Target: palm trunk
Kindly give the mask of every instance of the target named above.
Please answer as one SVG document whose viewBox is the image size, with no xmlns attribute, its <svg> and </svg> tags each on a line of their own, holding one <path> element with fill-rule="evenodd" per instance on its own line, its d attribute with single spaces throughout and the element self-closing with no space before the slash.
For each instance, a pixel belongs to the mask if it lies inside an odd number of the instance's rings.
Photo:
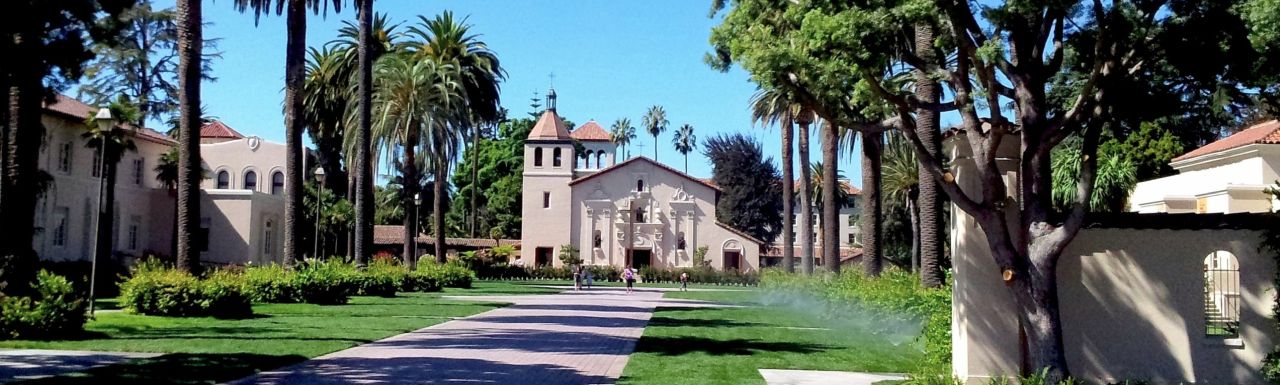
<svg viewBox="0 0 1280 385">
<path fill-rule="evenodd" d="M 862 154 L 863 202 L 860 227 L 863 235 L 863 267 L 866 274 L 872 276 L 878 276 L 882 269 L 882 251 L 880 250 L 883 225 L 881 207 L 881 167 L 883 139 L 883 132 L 863 132 Z"/>
<path fill-rule="evenodd" d="M 472 143 L 475 149 L 471 167 L 472 179 L 470 195 L 470 207 L 471 219 L 469 235 L 472 239 L 477 237 L 478 217 L 476 194 L 479 189 L 478 182 L 478 176 L 479 158 L 481 155 L 481 140 L 479 127 L 477 126 L 474 135 Z M 494 129 L 496 129 L 496 122 Z"/>
<path fill-rule="evenodd" d="M 838 274 L 840 270 L 840 259 L 838 221 L 838 168 L 837 160 L 838 154 L 837 143 L 839 136 L 839 127 L 833 123 L 828 122 L 821 126 L 823 159 L 822 194 L 822 229 L 823 256 L 825 268 L 829 272 Z"/>
<path fill-rule="evenodd" d="M 200 266 L 200 251 L 197 247 L 197 235 L 200 231 L 200 184 L 203 177 L 199 144 L 201 77 L 203 39 L 202 30 L 202 6 L 200 0 L 178 0 L 176 9 L 180 20 L 178 24 L 179 66 L 179 101 L 180 127 L 179 162 L 181 170 L 178 182 L 178 252 L 176 257 L 178 269 L 196 273 Z"/>
<path fill-rule="evenodd" d="M 35 256 L 32 248 L 34 233 L 34 217 L 37 198 L 36 179 L 38 172 L 38 155 L 44 131 L 41 121 L 43 86 L 40 79 L 31 68 L 25 68 L 21 75 L 15 76 L 15 82 L 10 95 L 10 142 L 6 143 L 8 159 L 5 172 L 9 183 L 0 203 L 0 217 L 8 218 L 0 224 L 4 228 L 3 246 L 3 255 L 21 254 L 24 259 L 34 260 Z"/>
<path fill-rule="evenodd" d="M 416 154 L 416 144 L 418 140 L 417 129 L 418 125 L 411 123 L 408 127 L 412 127 L 406 138 L 403 154 L 403 172 L 402 177 L 403 192 L 402 200 L 406 213 L 403 225 L 403 252 L 404 260 L 411 270 L 415 269 L 418 256 L 416 252 L 417 226 L 418 220 L 415 196 L 419 190 Z"/>
<path fill-rule="evenodd" d="M 811 187 L 811 171 L 809 159 L 809 122 L 803 122 L 799 124 L 798 143 L 798 151 L 801 175 L 799 190 L 801 212 L 799 224 L 800 232 L 800 240 L 802 248 L 802 265 L 804 274 L 812 275 L 814 271 L 814 247 L 812 215 L 812 204 L 810 195 Z"/>
<path fill-rule="evenodd" d="M 919 168 L 919 192 L 917 209 L 919 213 L 919 251 L 921 284 L 925 287 L 938 287 L 944 284 L 944 275 L 941 267 L 943 234 L 942 229 L 942 193 L 936 180 L 924 176 L 929 175 L 925 165 L 921 164 Z M 923 108 L 916 111 L 916 133 L 934 159 L 941 159 L 940 125 L 940 114 L 930 109 Z M 934 62 L 936 56 L 933 49 L 934 31 L 929 24 L 917 24 L 915 30 L 915 48 L 918 56 L 926 63 Z M 921 70 L 915 71 L 916 85 L 915 94 L 923 103 L 938 103 L 940 96 L 940 86 Z"/>
<path fill-rule="evenodd" d="M 909 225 L 911 230 L 910 265 L 911 272 L 919 271 L 921 264 L 921 247 L 920 232 L 921 228 L 919 218 L 920 214 L 919 209 L 915 202 L 919 198 L 915 199 L 908 197 L 905 203 L 909 220 Z"/>
<path fill-rule="evenodd" d="M 359 118 L 356 143 L 357 183 L 355 201 L 356 205 L 354 258 L 358 267 L 364 267 L 372 251 L 374 206 L 372 161 L 370 151 L 372 118 L 371 114 L 372 102 L 372 50 L 373 38 L 372 34 L 373 0 L 357 0 L 359 11 L 359 44 L 358 49 L 359 65 L 358 98 Z"/>
<path fill-rule="evenodd" d="M 302 233 L 299 229 L 299 220 L 303 215 L 303 189 L 294 187 L 303 185 L 302 145 L 303 121 L 300 117 L 304 112 L 302 91 L 304 84 L 305 69 L 306 27 L 305 0 L 289 0 L 287 20 L 287 37 L 285 73 L 285 114 L 284 121 L 286 132 L 286 193 L 284 226 L 283 263 L 286 268 L 292 268 L 300 256 L 302 241 Z M 316 188 L 325 188 L 318 184 Z M 318 254 L 320 250 L 312 251 Z"/>
<path fill-rule="evenodd" d="M 443 263 L 447 262 L 446 251 L 445 225 L 444 214 L 445 188 L 446 184 L 445 179 L 447 175 L 448 165 L 444 155 L 437 150 L 435 166 L 435 182 L 433 185 L 433 229 L 435 237 L 435 258 L 438 263 Z"/>
<path fill-rule="evenodd" d="M 658 139 L 658 135 L 656 132 L 654 135 L 655 141 L 654 154 L 655 152 L 654 161 L 657 162 L 658 160 L 658 146 L 659 148 Z"/>
<path fill-rule="evenodd" d="M 99 149 L 103 154 L 101 158 L 103 163 L 101 171 L 103 180 L 100 192 L 100 198 L 97 242 L 95 251 L 95 255 L 108 258 L 112 257 L 114 241 L 113 233 L 114 221 L 114 203 L 118 155 L 106 153 L 116 151 L 116 149 L 106 149 L 116 144 L 111 143 L 111 138 L 104 133 Z"/>
<path fill-rule="evenodd" d="M 346 251 L 344 260 L 349 261 L 353 260 L 354 252 L 355 228 L 352 223 L 348 223 L 345 230 L 346 240 Z M 354 175 L 348 174 L 348 178 L 346 190 L 347 192 L 347 198 L 349 201 L 354 199 L 355 195 L 355 190 L 356 184 L 354 180 Z"/>
<path fill-rule="evenodd" d="M 783 212 L 782 249 L 782 257 L 785 271 L 789 273 L 795 273 L 794 258 L 794 204 L 794 184 L 792 152 L 792 127 L 790 121 L 784 121 L 780 128 L 782 141 Z"/>
</svg>

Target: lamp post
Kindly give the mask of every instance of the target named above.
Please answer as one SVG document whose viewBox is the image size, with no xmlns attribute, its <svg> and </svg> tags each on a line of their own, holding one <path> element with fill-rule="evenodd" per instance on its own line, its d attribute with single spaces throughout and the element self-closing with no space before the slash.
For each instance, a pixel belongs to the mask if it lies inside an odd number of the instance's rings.
<svg viewBox="0 0 1280 385">
<path fill-rule="evenodd" d="M 102 202 L 106 187 L 105 182 L 106 146 L 110 135 L 115 128 L 115 119 L 109 109 L 104 106 L 99 109 L 95 116 L 95 120 L 100 132 L 99 153 L 99 164 L 94 166 L 98 168 L 99 184 L 99 193 L 97 199 L 97 212 L 94 217 L 92 238 L 93 252 L 91 258 L 91 269 L 89 277 L 89 293 L 88 297 L 90 318 L 94 316 L 96 306 L 95 302 L 96 268 L 97 261 L 100 250 L 98 237 L 100 229 Z"/>
<path fill-rule="evenodd" d="M 421 216 L 420 218 L 421 195 L 420 193 L 414 193 L 414 212 L 415 222 L 413 225 L 413 229 L 414 233 L 412 238 L 414 243 L 412 249 L 414 255 L 408 256 L 411 270 L 416 269 L 416 261 L 420 255 L 418 248 L 417 235 L 421 233 L 420 228 Z"/>
<path fill-rule="evenodd" d="M 316 213 L 313 224 L 315 231 L 313 250 L 313 257 L 318 258 L 320 253 L 319 244 L 321 205 L 321 194 L 325 177 L 325 173 L 323 167 L 317 167 L 314 173 L 317 182 L 316 187 Z"/>
</svg>

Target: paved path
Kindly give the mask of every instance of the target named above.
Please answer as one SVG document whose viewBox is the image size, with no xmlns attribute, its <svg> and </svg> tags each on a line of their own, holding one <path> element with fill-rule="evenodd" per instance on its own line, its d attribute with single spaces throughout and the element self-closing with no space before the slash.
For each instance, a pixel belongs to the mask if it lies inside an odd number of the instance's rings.
<svg viewBox="0 0 1280 385">
<path fill-rule="evenodd" d="M 597 288 L 592 290 L 548 295 L 450 297 L 461 300 L 509 302 L 513 305 L 326 355 L 297 365 L 239 380 L 237 384 L 523 384 L 611 384 L 619 378 L 636 343 L 656 306 L 710 307 L 718 305 L 698 301 L 663 299 L 661 289 L 649 289 L 627 295 L 622 288 Z"/>
<path fill-rule="evenodd" d="M 28 379 L 33 379 L 86 370 L 93 367 L 117 363 L 136 358 L 145 358 L 160 355 L 151 353 L 130 353 L 52 350 L 8 349 L 0 349 L 0 383 Z"/>
</svg>

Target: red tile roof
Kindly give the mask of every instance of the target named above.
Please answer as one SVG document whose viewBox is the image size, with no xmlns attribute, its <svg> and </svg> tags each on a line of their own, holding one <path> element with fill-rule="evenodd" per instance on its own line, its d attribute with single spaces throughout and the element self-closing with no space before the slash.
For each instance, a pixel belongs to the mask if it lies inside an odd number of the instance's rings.
<svg viewBox="0 0 1280 385">
<path fill-rule="evenodd" d="M 560 117 L 553 110 L 548 110 L 542 114 L 531 131 L 527 139 L 532 140 L 566 140 L 570 139 L 570 135 L 566 125 Z"/>
<path fill-rule="evenodd" d="M 1227 150 L 1251 144 L 1280 144 L 1280 120 L 1270 120 L 1252 126 L 1228 137 L 1208 144 L 1172 159 L 1176 162 Z"/>
<path fill-rule="evenodd" d="M 838 185 L 844 188 L 849 195 L 860 195 L 861 190 L 851 185 L 850 181 L 843 179 L 838 180 Z M 797 191 L 800 190 L 800 179 L 796 179 L 793 184 L 793 190 Z M 814 186 L 820 185 L 821 181 L 815 179 L 810 181 L 811 187 Z"/>
<path fill-rule="evenodd" d="M 741 230 L 719 221 L 715 221 L 716 225 L 730 232 L 742 237 L 751 242 L 755 243 L 758 247 L 764 245 L 763 241 Z"/>
<path fill-rule="evenodd" d="M 203 138 L 218 138 L 241 139 L 245 137 L 237 131 L 226 125 L 220 121 L 215 120 L 201 125 L 200 132 L 200 136 Z"/>
<path fill-rule="evenodd" d="M 45 105 L 46 110 L 63 116 L 70 119 L 83 122 L 91 116 L 97 113 L 98 108 L 87 104 L 74 98 L 61 94 L 57 94 L 54 103 Z M 144 140 L 165 145 L 175 145 L 176 141 L 161 133 L 149 128 L 141 128 L 133 131 L 137 139 Z M 129 128 L 136 128 L 127 122 L 120 125 Z"/>
<path fill-rule="evenodd" d="M 581 141 L 611 141 L 612 138 L 610 134 L 594 120 L 591 120 L 576 129 L 570 134 L 570 138 Z"/>
</svg>

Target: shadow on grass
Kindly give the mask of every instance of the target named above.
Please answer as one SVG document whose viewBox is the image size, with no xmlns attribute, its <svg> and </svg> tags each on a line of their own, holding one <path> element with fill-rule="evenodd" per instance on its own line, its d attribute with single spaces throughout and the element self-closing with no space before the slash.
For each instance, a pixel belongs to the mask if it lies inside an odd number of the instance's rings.
<svg viewBox="0 0 1280 385">
<path fill-rule="evenodd" d="M 647 353 L 655 353 L 665 356 L 676 356 L 694 353 L 702 353 L 715 356 L 738 355 L 753 355 L 759 352 L 818 353 L 826 351 L 829 347 L 824 345 L 804 343 L 784 342 L 767 342 L 750 339 L 734 339 L 722 340 L 706 338 L 685 336 L 679 337 L 658 337 L 644 336 L 637 345 L 636 352 Z"/>
<path fill-rule="evenodd" d="M 724 319 L 680 319 L 667 317 L 653 316 L 649 322 L 648 326 L 667 327 L 739 327 L 762 326 L 763 324 L 752 322 L 747 322 Z"/>
<path fill-rule="evenodd" d="M 118 364 L 94 368 L 80 372 L 66 375 L 19 382 L 14 383 L 27 385 L 74 384 L 209 384 L 226 382 L 267 370 L 304 361 L 306 357 L 297 355 L 225 354 L 170 354 L 153 358 L 137 359 Z"/>
</svg>

